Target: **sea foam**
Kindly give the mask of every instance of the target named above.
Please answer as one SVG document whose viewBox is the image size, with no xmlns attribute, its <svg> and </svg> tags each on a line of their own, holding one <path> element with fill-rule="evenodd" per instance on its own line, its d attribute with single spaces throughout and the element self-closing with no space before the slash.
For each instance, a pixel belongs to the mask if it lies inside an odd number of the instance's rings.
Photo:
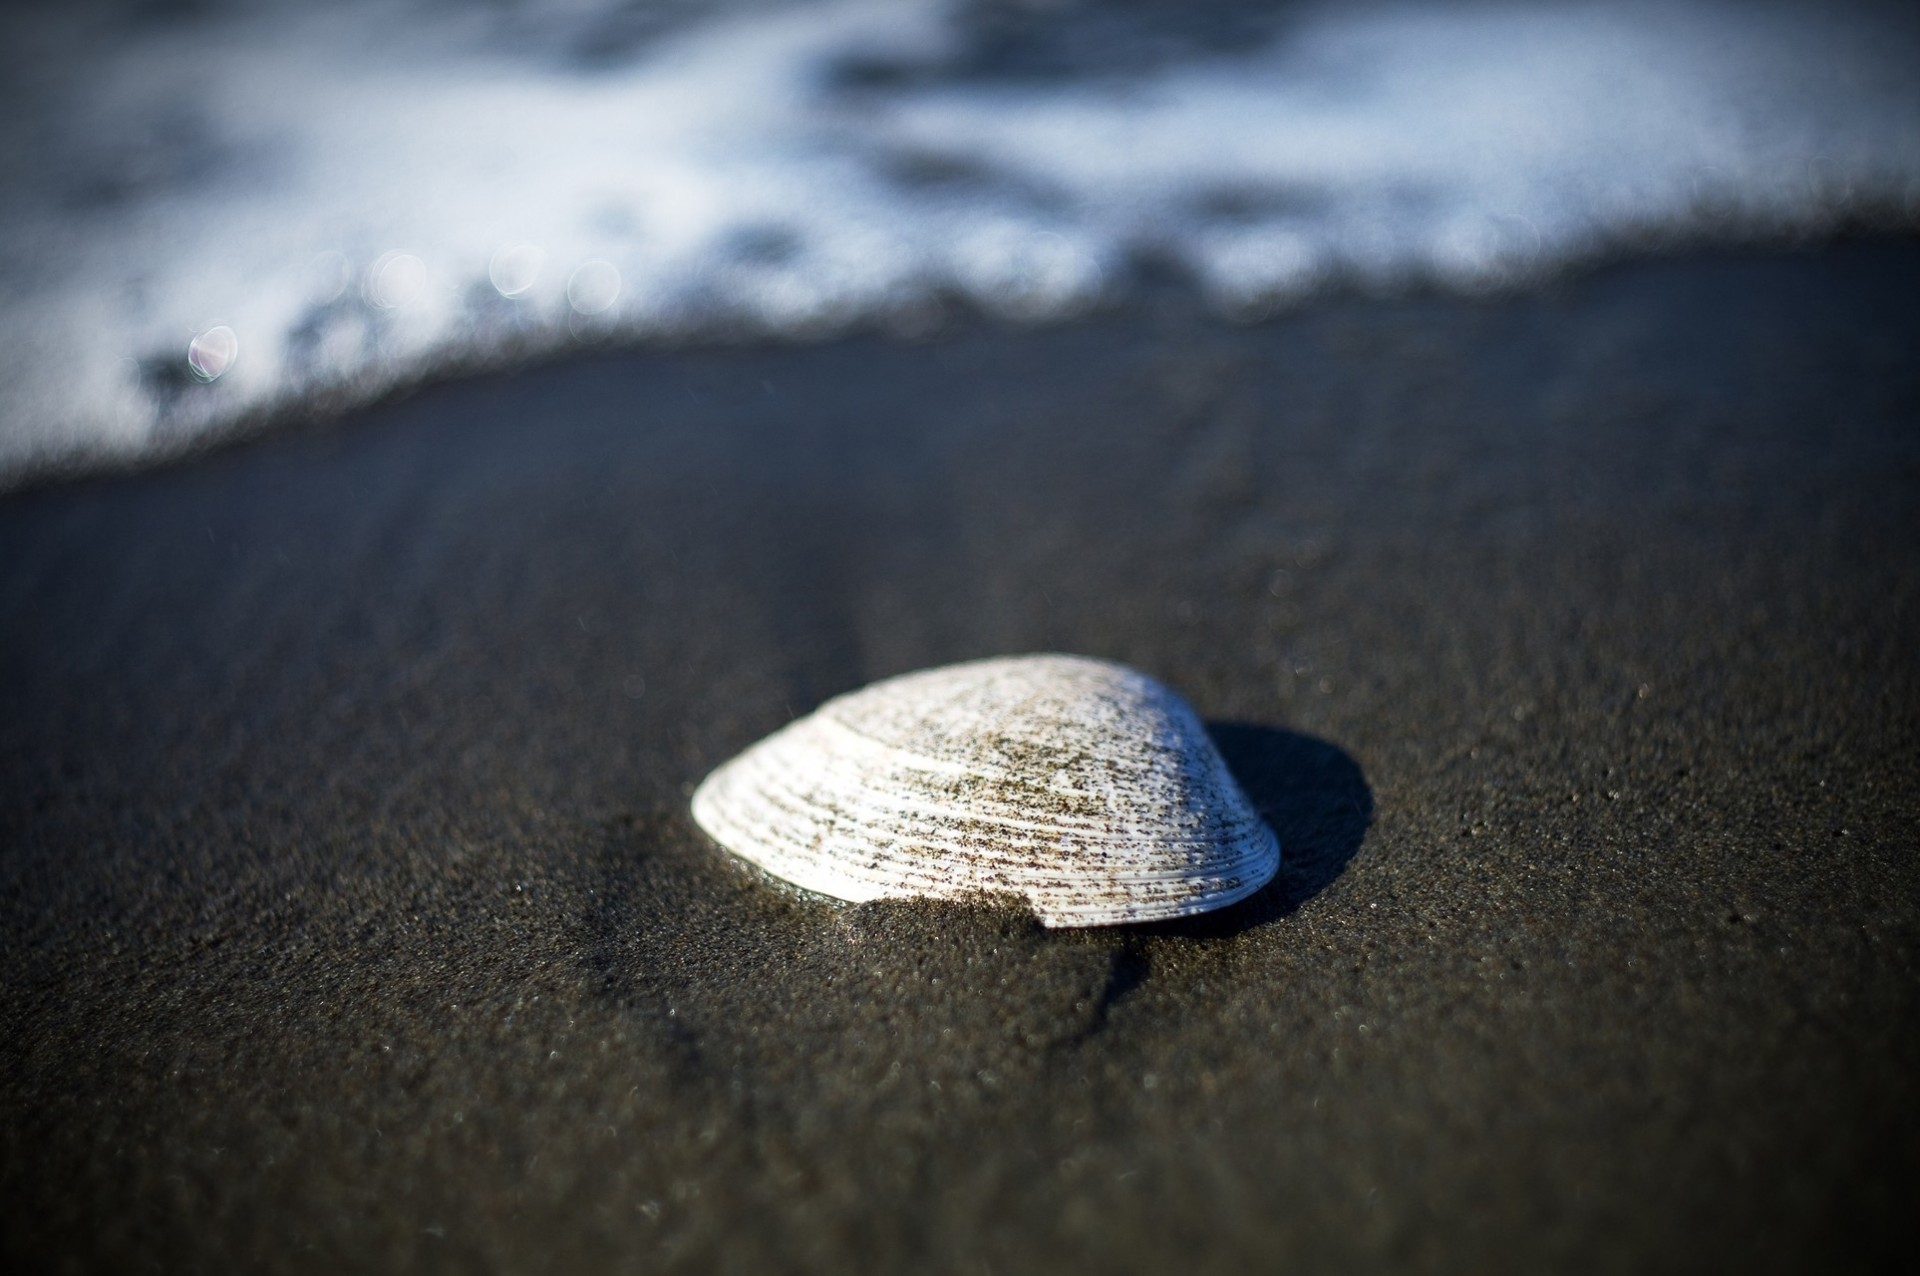
<svg viewBox="0 0 1920 1276">
<path fill-rule="evenodd" d="M 922 335 L 959 305 L 1013 322 L 1058 322 L 1125 299 L 1147 268 L 1183 278 L 1220 314 L 1254 320 L 1331 291 L 1506 291 L 1620 253 L 1822 236 L 1844 226 L 1899 230 L 1920 224 L 1920 37 L 1895 11 L 1693 3 L 1326 6 L 1246 13 L 1229 31 L 1115 21 L 1093 5 L 944 4 L 918 0 L 640 7 L 545 1 L 508 8 L 241 5 L 157 22 L 79 4 L 5 17 L 5 293 L 0 299 L 0 480 L 155 456 L 297 405 L 357 403 L 427 375 L 596 342 L 819 338 L 863 327 Z"/>
</svg>

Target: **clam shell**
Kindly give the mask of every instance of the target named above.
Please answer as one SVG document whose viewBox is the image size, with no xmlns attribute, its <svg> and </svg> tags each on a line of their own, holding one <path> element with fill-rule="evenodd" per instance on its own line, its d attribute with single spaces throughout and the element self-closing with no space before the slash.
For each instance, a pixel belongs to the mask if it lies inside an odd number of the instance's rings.
<svg viewBox="0 0 1920 1276">
<path fill-rule="evenodd" d="M 1244 899 L 1272 878 L 1280 862 L 1277 841 L 1242 793 L 1190 706 L 1163 684 L 1121 665 L 1063 654 L 978 660 L 895 677 L 829 701 L 716 769 L 692 795 L 693 818 L 722 846 L 771 874 L 808 890 L 850 901 L 906 897 L 950 898 L 981 891 L 1019 894 L 1045 926 L 1086 926 L 1155 920 L 1199 913 Z"/>
</svg>

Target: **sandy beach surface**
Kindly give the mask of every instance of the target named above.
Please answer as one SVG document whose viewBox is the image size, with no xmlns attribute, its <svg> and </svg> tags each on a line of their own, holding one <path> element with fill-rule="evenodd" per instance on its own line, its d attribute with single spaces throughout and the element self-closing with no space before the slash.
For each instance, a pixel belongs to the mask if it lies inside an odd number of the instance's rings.
<svg viewBox="0 0 1920 1276">
<path fill-rule="evenodd" d="M 0 1209 L 15 1271 L 1648 1271 L 1869 1269 L 1908 1241 L 1920 1165 L 1920 360 L 1920 247 L 1886 243 L 1624 266 L 1518 299 L 1338 301 L 1255 328 L 1211 324 L 1171 301 L 1055 330 L 971 326 L 931 341 L 624 353 L 440 385 L 367 412 L 146 473 L 22 491 L 0 500 Z M 1246 905 L 1187 924 L 1059 933 L 994 907 L 829 904 L 780 894 L 740 872 L 691 825 L 685 796 L 712 765 L 824 698 L 888 674 L 968 657 L 1044 649 L 1127 661 L 1189 696 L 1286 848 L 1282 878 Z"/>
</svg>

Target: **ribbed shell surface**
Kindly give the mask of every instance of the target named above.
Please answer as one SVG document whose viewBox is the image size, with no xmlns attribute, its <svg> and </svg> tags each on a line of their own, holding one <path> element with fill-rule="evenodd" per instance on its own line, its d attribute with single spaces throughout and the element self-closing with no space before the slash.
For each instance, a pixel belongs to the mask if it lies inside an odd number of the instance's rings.
<svg viewBox="0 0 1920 1276">
<path fill-rule="evenodd" d="M 1241 900 L 1263 886 L 1279 867 L 1278 844 L 1240 790 L 1194 713 L 1180 697 L 1146 675 L 1112 663 L 1061 654 L 974 661 L 896 677 L 831 700 L 717 768 L 693 794 L 694 819 L 720 844 L 773 875 L 812 891 L 850 901 L 991 891 L 1021 894 L 1048 926 L 1085 926 L 1154 920 L 1202 912 Z"/>
</svg>

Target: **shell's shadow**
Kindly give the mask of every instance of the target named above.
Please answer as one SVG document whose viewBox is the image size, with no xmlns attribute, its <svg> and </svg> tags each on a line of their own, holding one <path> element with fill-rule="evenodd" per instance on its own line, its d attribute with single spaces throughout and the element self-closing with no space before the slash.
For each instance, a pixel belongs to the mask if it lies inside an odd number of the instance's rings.
<svg viewBox="0 0 1920 1276">
<path fill-rule="evenodd" d="M 1287 916 L 1334 882 L 1357 852 L 1373 817 L 1373 795 L 1358 764 L 1346 752 L 1324 740 L 1280 729 L 1240 722 L 1207 722 L 1207 730 L 1243 790 L 1278 837 L 1282 854 L 1280 871 L 1268 886 L 1237 905 L 1209 914 L 1146 926 L 1143 931 L 1223 938 Z"/>
</svg>

